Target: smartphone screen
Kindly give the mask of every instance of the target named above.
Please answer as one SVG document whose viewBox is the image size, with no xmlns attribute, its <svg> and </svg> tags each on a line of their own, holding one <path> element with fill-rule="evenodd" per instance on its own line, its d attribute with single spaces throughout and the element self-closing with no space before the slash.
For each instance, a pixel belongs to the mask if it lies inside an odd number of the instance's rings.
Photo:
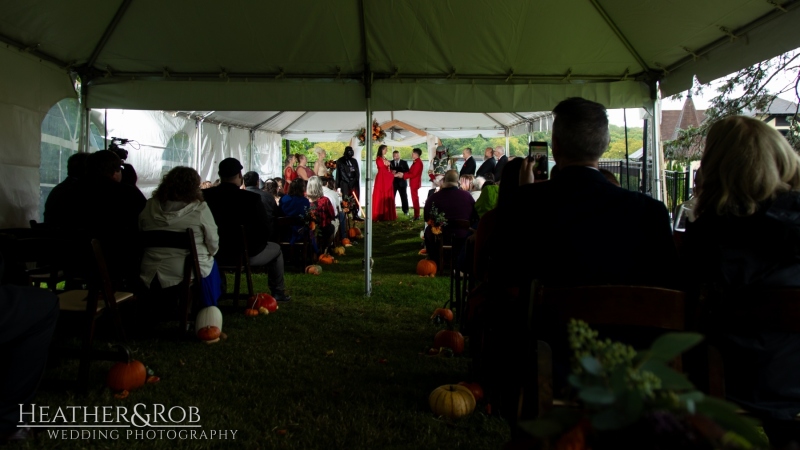
<svg viewBox="0 0 800 450">
<path fill-rule="evenodd" d="M 533 158 L 535 162 L 534 171 L 534 176 L 536 181 L 546 181 L 549 177 L 548 150 L 548 146 L 547 142 L 535 141 L 529 143 L 529 157 Z"/>
</svg>

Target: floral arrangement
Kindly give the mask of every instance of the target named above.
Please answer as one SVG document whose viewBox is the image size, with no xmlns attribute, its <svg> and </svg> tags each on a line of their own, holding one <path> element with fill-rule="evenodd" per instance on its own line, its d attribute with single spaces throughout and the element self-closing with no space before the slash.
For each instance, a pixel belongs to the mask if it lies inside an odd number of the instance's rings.
<svg viewBox="0 0 800 450">
<path fill-rule="evenodd" d="M 598 333 L 581 321 L 571 320 L 568 326 L 569 343 L 574 353 L 573 369 L 568 381 L 577 394 L 580 409 L 555 408 L 536 420 L 520 423 L 521 427 L 529 433 L 551 444 L 548 448 L 561 449 L 584 449 L 625 448 L 624 443 L 637 443 L 639 449 L 661 448 L 704 449 L 738 449 L 761 448 L 766 446 L 753 421 L 736 414 L 736 405 L 718 399 L 706 397 L 700 392 L 682 375 L 669 367 L 668 363 L 702 340 L 702 336 L 695 333 L 667 333 L 658 338 L 648 350 L 637 352 L 630 346 L 608 340 L 598 340 Z"/>
<path fill-rule="evenodd" d="M 332 159 L 330 159 L 325 161 L 325 167 L 330 171 L 336 168 L 336 161 Z"/>
<path fill-rule="evenodd" d="M 342 198 L 342 210 L 345 214 L 346 213 L 350 212 L 350 208 L 353 207 L 357 207 L 356 204 L 354 197 L 349 195 L 344 195 Z"/>
<path fill-rule="evenodd" d="M 377 120 L 373 120 L 371 133 L 373 142 L 377 141 L 381 141 L 385 139 L 386 135 L 385 131 L 378 124 Z M 355 135 L 359 140 L 359 145 L 364 145 L 366 141 L 366 128 L 361 128 Z"/>
<path fill-rule="evenodd" d="M 305 208 L 303 216 L 303 219 L 306 227 L 311 234 L 314 235 L 321 232 L 318 227 L 319 219 L 316 213 L 317 206 L 316 203 L 311 203 L 310 206 Z"/>
<path fill-rule="evenodd" d="M 440 212 L 434 205 L 431 208 L 427 224 L 431 227 L 431 231 L 434 235 L 438 235 L 442 233 L 442 228 L 447 225 L 447 221 L 445 217 L 444 213 Z"/>
</svg>

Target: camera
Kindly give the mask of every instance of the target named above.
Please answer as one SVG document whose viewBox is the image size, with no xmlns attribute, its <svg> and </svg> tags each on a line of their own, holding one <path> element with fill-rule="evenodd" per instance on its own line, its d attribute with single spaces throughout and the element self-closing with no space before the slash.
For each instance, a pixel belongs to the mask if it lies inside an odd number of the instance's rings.
<svg viewBox="0 0 800 450">
<path fill-rule="evenodd" d="M 126 149 L 119 147 L 125 145 L 132 140 L 129 139 L 112 137 L 111 139 L 111 143 L 108 147 L 108 149 L 118 155 L 121 160 L 126 160 L 128 156 L 128 152 Z"/>
</svg>

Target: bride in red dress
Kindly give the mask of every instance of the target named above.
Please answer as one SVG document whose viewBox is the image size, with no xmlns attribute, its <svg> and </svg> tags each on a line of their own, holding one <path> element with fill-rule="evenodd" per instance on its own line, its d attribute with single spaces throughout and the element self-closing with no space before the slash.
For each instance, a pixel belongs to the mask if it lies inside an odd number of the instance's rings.
<svg viewBox="0 0 800 450">
<path fill-rule="evenodd" d="M 392 221 L 396 220 L 396 210 L 393 186 L 393 176 L 389 168 L 389 161 L 384 157 L 387 150 L 387 145 L 381 145 L 378 149 L 378 155 L 376 159 L 377 171 L 372 196 L 372 217 L 373 221 Z"/>
</svg>

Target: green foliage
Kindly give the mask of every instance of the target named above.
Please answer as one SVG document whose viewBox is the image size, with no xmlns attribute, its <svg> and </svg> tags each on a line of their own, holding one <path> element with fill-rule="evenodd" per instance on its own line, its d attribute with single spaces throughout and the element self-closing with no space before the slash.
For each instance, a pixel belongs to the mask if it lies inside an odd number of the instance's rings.
<svg viewBox="0 0 800 450">
<path fill-rule="evenodd" d="M 666 158 L 684 160 L 699 160 L 702 156 L 705 138 L 711 126 L 723 118 L 735 115 L 749 114 L 753 111 L 764 111 L 780 93 L 793 92 L 795 96 L 794 102 L 800 106 L 800 93 L 797 86 L 800 81 L 800 67 L 798 63 L 800 52 L 792 51 L 779 56 L 740 70 L 726 77 L 716 89 L 717 95 L 711 99 L 709 108 L 705 110 L 706 120 L 698 127 L 691 127 L 685 130 L 679 130 L 677 139 L 665 142 L 664 150 Z M 800 151 L 800 127 L 795 119 L 791 121 L 790 129 L 786 137 L 795 150 Z M 794 79 L 785 86 L 772 91 L 766 86 L 780 73 Z M 696 91 L 700 92 L 709 86 L 699 85 Z M 681 94 L 673 97 L 679 99 Z"/>
<path fill-rule="evenodd" d="M 710 419 L 728 431 L 716 442 L 710 442 L 714 448 L 741 448 L 764 443 L 753 422 L 738 415 L 736 406 L 730 403 L 705 397 L 685 377 L 668 366 L 669 362 L 700 342 L 703 337 L 696 333 L 667 333 L 660 336 L 648 350 L 637 352 L 630 347 L 621 343 L 598 339 L 598 333 L 581 321 L 571 320 L 568 326 L 569 343 L 574 353 L 573 373 L 568 380 L 577 393 L 577 397 L 584 407 L 582 411 L 565 412 L 556 408 L 534 421 L 520 424 L 522 428 L 533 435 L 545 439 L 557 437 L 574 427 L 583 418 L 588 419 L 594 433 L 624 429 L 638 423 L 647 414 L 669 415 L 678 423 L 698 414 Z"/>
<path fill-rule="evenodd" d="M 623 126 L 609 125 L 610 137 L 610 142 L 608 150 L 604 153 L 602 157 L 608 159 L 625 159 L 625 129 Z M 628 154 L 632 154 L 643 146 L 643 129 L 639 127 L 628 127 Z"/>
</svg>

